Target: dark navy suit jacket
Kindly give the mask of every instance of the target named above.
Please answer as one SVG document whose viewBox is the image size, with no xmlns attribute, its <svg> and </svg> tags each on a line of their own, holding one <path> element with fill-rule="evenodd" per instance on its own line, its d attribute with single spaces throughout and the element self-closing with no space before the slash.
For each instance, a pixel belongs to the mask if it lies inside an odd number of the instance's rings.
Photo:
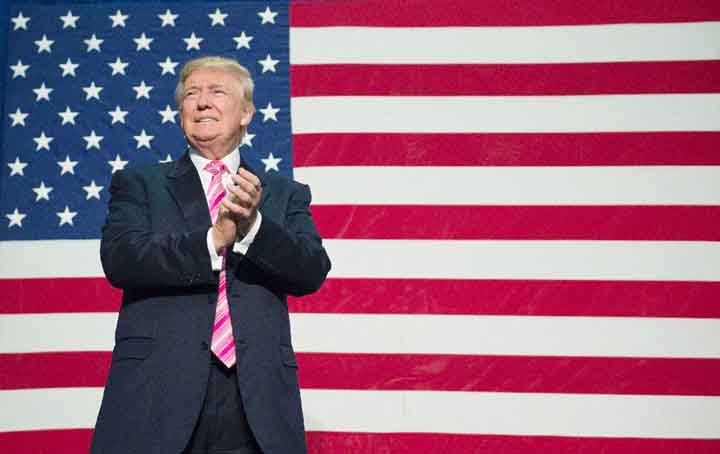
<svg viewBox="0 0 720 454">
<path fill-rule="evenodd" d="M 212 272 L 206 237 L 211 224 L 202 184 L 188 155 L 175 162 L 120 171 L 112 177 L 108 217 L 102 233 L 101 255 L 104 271 L 111 284 L 124 290 L 117 326 L 112 361 L 93 438 L 92 454 L 125 454 L 181 453 L 191 436 L 204 399 L 211 358 L 209 348 L 217 294 L 218 272 Z M 286 295 L 303 295 L 318 290 L 331 266 L 308 209 L 311 197 L 308 187 L 281 176 L 261 177 L 263 188 L 259 209 L 262 214 L 262 225 L 245 256 L 229 252 L 227 262 L 228 298 L 236 343 L 238 384 L 250 426 L 265 454 L 299 454 L 307 452 L 297 377 L 297 364 L 291 341 Z"/>
</svg>

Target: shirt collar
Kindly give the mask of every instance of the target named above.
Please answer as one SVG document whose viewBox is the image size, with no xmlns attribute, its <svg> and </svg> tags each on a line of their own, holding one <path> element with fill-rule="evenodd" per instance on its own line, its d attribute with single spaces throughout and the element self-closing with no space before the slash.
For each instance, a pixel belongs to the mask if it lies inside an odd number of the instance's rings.
<svg viewBox="0 0 720 454">
<path fill-rule="evenodd" d="M 241 162 L 241 156 L 239 151 L 239 147 L 236 147 L 231 153 L 227 155 L 221 160 L 228 169 L 231 174 L 236 174 Z M 211 160 L 199 154 L 200 153 L 191 147 L 189 152 L 190 158 L 198 172 L 202 171 Z"/>
</svg>

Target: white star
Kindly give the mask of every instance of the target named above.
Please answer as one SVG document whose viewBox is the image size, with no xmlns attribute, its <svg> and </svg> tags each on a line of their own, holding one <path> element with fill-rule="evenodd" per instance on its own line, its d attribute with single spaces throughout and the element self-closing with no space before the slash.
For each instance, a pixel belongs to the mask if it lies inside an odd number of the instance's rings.
<svg viewBox="0 0 720 454">
<path fill-rule="evenodd" d="M 224 14 L 218 9 L 220 8 L 216 8 L 215 12 L 211 14 L 208 14 L 208 16 L 212 21 L 211 26 L 220 25 L 225 26 L 225 22 L 224 21 L 228 14 Z"/>
<path fill-rule="evenodd" d="M 271 119 L 277 122 L 278 121 L 276 115 L 280 110 L 279 108 L 273 108 L 273 107 L 270 101 L 268 103 L 267 107 L 263 109 L 259 109 L 259 111 L 263 113 L 263 122 L 265 122 L 270 119 Z"/>
<path fill-rule="evenodd" d="M 19 159 L 19 157 L 16 157 L 15 162 L 6 164 L 10 167 L 11 171 L 10 176 L 19 175 L 24 176 L 24 168 L 28 166 L 28 163 L 22 162 Z"/>
<path fill-rule="evenodd" d="M 79 18 L 79 16 L 73 16 L 71 11 L 69 9 L 66 15 L 67 16 L 60 16 L 59 19 L 62 20 L 63 24 L 63 29 L 70 27 L 71 28 L 76 28 L 76 23 Z"/>
<path fill-rule="evenodd" d="M 24 17 L 22 12 L 20 11 L 17 17 L 11 18 L 12 23 L 13 22 L 14 26 L 13 31 L 15 31 L 19 29 L 22 29 L 27 30 L 27 24 L 30 19 L 30 17 Z"/>
<path fill-rule="evenodd" d="M 128 113 L 128 111 L 125 111 L 121 110 L 120 106 L 116 106 L 115 110 L 113 111 L 109 111 L 108 114 L 112 117 L 111 124 L 114 124 L 118 122 L 124 124 L 125 124 L 125 117 Z"/>
<path fill-rule="evenodd" d="M 87 46 L 87 52 L 90 52 L 94 50 L 101 52 L 101 50 L 100 45 L 105 41 L 97 38 L 95 34 L 93 34 L 90 39 L 88 39 L 84 40 L 84 42 Z"/>
<path fill-rule="evenodd" d="M 70 110 L 69 106 L 66 106 L 66 110 L 63 112 L 58 112 L 58 115 L 62 118 L 62 122 L 61 125 L 64 125 L 68 123 L 75 125 L 75 117 L 79 114 L 78 112 L 74 112 Z"/>
<path fill-rule="evenodd" d="M 70 211 L 68 206 L 66 204 L 64 212 L 58 212 L 56 213 L 60 219 L 59 226 L 61 226 L 65 224 L 69 224 L 74 227 L 73 219 L 77 214 L 77 212 L 72 212 Z"/>
<path fill-rule="evenodd" d="M 174 27 L 175 25 L 175 20 L 180 16 L 176 14 L 172 14 L 172 12 L 168 9 L 166 9 L 165 13 L 162 15 L 158 15 L 158 19 L 159 17 L 162 21 L 162 23 L 161 27 L 165 27 L 167 25 Z"/>
<path fill-rule="evenodd" d="M 36 94 L 36 102 L 38 102 L 43 99 L 49 101 L 50 101 L 49 95 L 54 89 L 46 87 L 44 81 L 41 86 L 38 88 L 33 90 Z"/>
<path fill-rule="evenodd" d="M 169 154 L 167 154 L 165 159 L 160 160 L 157 162 L 162 163 L 168 163 L 173 161 L 171 155 Z"/>
<path fill-rule="evenodd" d="M 41 135 L 38 137 L 33 138 L 33 140 L 37 143 L 36 150 L 37 152 L 41 149 L 45 149 L 49 151 L 50 149 L 49 145 L 54 139 L 53 137 L 49 137 L 44 134 L 44 131 L 41 131 Z"/>
<path fill-rule="evenodd" d="M 114 16 L 108 16 L 112 21 L 112 28 L 115 28 L 116 26 L 125 27 L 125 22 L 129 17 L 129 15 L 123 15 L 121 11 L 121 10 L 118 9 L 115 14 Z"/>
<path fill-rule="evenodd" d="M 233 40 L 237 43 L 236 50 L 241 48 L 245 48 L 250 49 L 250 43 L 254 38 L 245 34 L 245 31 L 242 31 L 240 36 L 234 37 Z"/>
<path fill-rule="evenodd" d="M 26 72 L 30 67 L 30 65 L 23 65 L 22 61 L 18 59 L 18 63 L 15 65 L 11 65 L 10 67 L 13 71 L 13 75 L 12 77 L 13 79 L 20 76 L 21 77 L 26 78 Z"/>
<path fill-rule="evenodd" d="M 40 53 L 44 51 L 51 53 L 51 47 L 53 43 L 54 45 L 55 40 L 48 40 L 46 35 L 44 33 L 41 40 L 39 40 L 35 41 L 35 43 L 38 47 L 38 51 L 36 52 Z"/>
<path fill-rule="evenodd" d="M 108 64 L 112 69 L 112 76 L 119 74 L 126 75 L 125 70 L 125 68 L 130 64 L 126 62 L 123 62 L 118 56 L 116 60 L 114 63 L 108 63 Z"/>
<path fill-rule="evenodd" d="M 116 171 L 123 170 L 128 163 L 128 161 L 123 161 L 119 155 L 120 154 L 116 154 L 116 157 L 114 161 L 108 161 L 108 163 L 112 168 L 112 172 L 110 173 L 114 174 Z"/>
<path fill-rule="evenodd" d="M 275 66 L 279 63 L 279 60 L 273 60 L 269 53 L 264 60 L 258 60 L 258 61 L 262 66 L 262 73 L 264 73 L 268 71 L 275 72 L 276 72 Z"/>
<path fill-rule="evenodd" d="M 67 63 L 61 64 L 58 66 L 63 69 L 62 77 L 65 77 L 66 75 L 70 75 L 74 77 L 76 76 L 75 71 L 76 68 L 79 67 L 79 64 L 73 64 L 70 59 L 69 57 L 66 62 Z"/>
<path fill-rule="evenodd" d="M 94 147 L 95 148 L 100 149 L 100 141 L 102 141 L 104 137 L 96 135 L 95 131 L 93 129 L 90 136 L 83 136 L 83 139 L 87 142 L 86 149 L 87 150 Z"/>
<path fill-rule="evenodd" d="M 27 215 L 19 212 L 17 208 L 16 207 L 13 213 L 9 213 L 5 215 L 9 220 L 10 221 L 8 227 L 9 228 L 16 225 L 20 227 L 22 227 L 22 221 Z"/>
<path fill-rule="evenodd" d="M 36 199 L 35 201 L 37 202 L 43 199 L 49 201 L 49 193 L 54 190 L 52 189 L 54 188 L 45 186 L 43 181 L 42 180 L 40 186 L 31 189 L 36 193 Z"/>
<path fill-rule="evenodd" d="M 95 198 L 99 200 L 100 200 L 100 191 L 105 187 L 101 186 L 97 186 L 94 180 L 92 180 L 90 185 L 88 186 L 83 186 L 83 188 L 87 193 L 86 200 L 89 200 L 91 198 Z"/>
<path fill-rule="evenodd" d="M 261 160 L 265 165 L 265 172 L 269 172 L 267 171 L 272 170 L 279 172 L 279 168 L 278 165 L 282 160 L 282 158 L 278 158 L 274 157 L 273 153 L 271 151 L 266 159 L 261 159 Z"/>
<path fill-rule="evenodd" d="M 136 149 L 138 149 L 144 146 L 145 147 L 149 149 L 151 148 L 150 141 L 154 139 L 154 136 L 150 135 L 147 135 L 144 129 L 141 132 L 141 134 L 137 136 L 133 136 L 137 143 Z"/>
<path fill-rule="evenodd" d="M 153 86 L 146 86 L 144 80 L 142 80 L 140 85 L 131 87 L 137 92 L 136 99 L 141 99 L 139 98 L 143 97 L 147 99 L 150 99 L 149 94 L 150 92 L 153 88 Z"/>
<path fill-rule="evenodd" d="M 103 89 L 103 87 L 97 86 L 95 85 L 94 81 L 92 81 L 90 86 L 84 87 L 82 87 L 82 90 L 85 91 L 86 95 L 86 101 L 91 99 L 94 98 L 98 100 L 100 100 L 99 94 Z"/>
<path fill-rule="evenodd" d="M 275 17 L 279 14 L 276 12 L 272 12 L 269 7 L 267 5 L 265 11 L 257 13 L 261 18 L 262 20 L 261 25 L 266 23 L 270 23 L 275 24 Z"/>
<path fill-rule="evenodd" d="M 12 123 L 11 127 L 13 127 L 19 124 L 23 126 L 25 126 L 25 120 L 29 115 L 29 113 L 22 113 L 19 107 L 18 106 L 15 113 L 10 113 L 9 116 L 12 120 Z"/>
<path fill-rule="evenodd" d="M 134 38 L 133 40 L 137 45 L 136 51 L 139 51 L 143 49 L 150 51 L 150 45 L 154 40 L 154 38 L 149 38 L 145 35 L 144 31 L 139 38 Z"/>
<path fill-rule="evenodd" d="M 170 59 L 169 55 L 164 62 L 158 62 L 158 64 L 162 69 L 162 71 L 161 75 L 168 73 L 175 75 L 175 69 L 177 65 L 178 67 L 179 62 L 174 62 Z"/>
<path fill-rule="evenodd" d="M 193 32 L 189 38 L 183 38 L 183 39 L 186 43 L 187 44 L 186 51 L 188 51 L 192 49 L 200 50 L 200 43 L 205 39 L 203 38 L 197 37 L 194 32 Z"/>
<path fill-rule="evenodd" d="M 178 111 L 174 110 L 168 105 L 165 106 L 167 107 L 163 110 L 158 112 L 162 117 L 161 125 L 167 122 L 169 122 L 176 123 L 175 118 L 176 114 L 177 116 Z"/>
<path fill-rule="evenodd" d="M 241 146 L 246 145 L 250 147 L 252 147 L 252 142 L 253 138 L 257 135 L 246 132 L 243 137 L 242 139 Z"/>
<path fill-rule="evenodd" d="M 69 155 L 66 155 L 66 159 L 63 161 L 56 162 L 61 168 L 61 176 L 65 174 L 66 173 L 70 173 L 74 175 L 74 167 L 79 163 L 76 161 L 72 161 L 69 159 Z"/>
</svg>

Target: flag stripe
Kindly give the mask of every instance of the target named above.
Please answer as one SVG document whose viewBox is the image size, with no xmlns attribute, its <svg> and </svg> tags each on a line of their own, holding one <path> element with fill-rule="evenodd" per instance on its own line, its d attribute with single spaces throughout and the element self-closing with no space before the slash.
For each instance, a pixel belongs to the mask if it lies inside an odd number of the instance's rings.
<svg viewBox="0 0 720 454">
<path fill-rule="evenodd" d="M 720 242 L 651 242 L 629 241 L 582 241 L 464 240 L 325 240 L 325 246 L 334 260 L 334 266 L 328 275 L 338 278 L 421 278 L 476 279 L 634 280 L 699 281 L 720 281 Z"/>
<path fill-rule="evenodd" d="M 443 64 L 431 65 L 370 65 L 348 64 L 326 65 L 297 65 L 292 67 L 291 74 L 294 79 L 292 96 L 439 96 L 546 95 L 624 94 L 670 93 L 699 93 L 720 91 L 720 60 L 702 61 L 586 63 L 578 64 L 552 64 L 458 65 Z M 448 80 L 456 81 L 455 85 L 448 84 Z"/>
<path fill-rule="evenodd" d="M 350 448 L 354 454 L 375 454 L 381 449 L 396 453 L 422 452 L 429 454 L 437 454 L 479 452 L 508 452 L 516 454 L 535 454 L 539 452 L 597 453 L 610 451 L 621 454 L 675 454 L 689 452 L 696 454 L 716 454 L 720 448 L 720 441 L 708 439 L 654 439 L 598 437 L 520 436 L 423 433 L 385 433 L 308 431 L 307 436 L 309 454 L 325 454 L 335 452 L 346 452 Z M 61 454 L 72 454 L 89 451 L 92 429 L 68 429 L 7 432 L 0 433 L 0 444 L 10 452 L 22 452 L 26 454 L 44 454 L 50 452 Z"/>
<path fill-rule="evenodd" d="M 720 391 L 715 384 L 720 380 L 720 359 L 639 358 L 550 357 L 459 355 L 409 355 L 298 353 L 300 386 L 305 389 L 343 389 L 469 391 L 611 394 L 657 395 L 720 395 Z M 104 386 L 111 356 L 109 352 L 64 352 L 60 353 L 0 354 L 0 370 L 14 370 L 18 373 L 0 375 L 0 389 L 13 389 Z"/>
<path fill-rule="evenodd" d="M 297 134 L 293 136 L 294 160 L 297 167 L 320 166 L 604 166 L 675 165 L 720 165 L 720 132 L 647 132 L 642 133 L 601 133 L 485 134 L 397 133 Z"/>
<path fill-rule="evenodd" d="M 323 238 L 370 239 L 511 239 L 543 240 L 566 239 L 591 240 L 671 240 L 720 241 L 720 206 L 470 206 L 449 206 L 319 205 L 313 207 L 313 215 Z"/>
<path fill-rule="evenodd" d="M 291 109 L 293 134 L 316 133 L 524 133 L 671 131 L 720 131 L 720 94 L 703 94 L 539 96 L 336 96 L 303 97 L 293 98 Z"/>
<path fill-rule="evenodd" d="M 344 166 L 340 167 L 302 167 L 295 170 L 296 179 L 313 187 L 313 204 L 319 205 L 720 205 L 720 166 L 564 167 L 435 167 L 365 167 Z"/>
<path fill-rule="evenodd" d="M 536 454 L 541 452 L 582 454 L 598 454 L 611 452 L 617 454 L 678 454 L 682 453 L 705 454 L 717 454 L 720 450 L 720 440 L 684 439 L 657 439 L 597 437 L 521 436 L 420 433 L 373 433 L 351 432 L 322 432 L 316 431 L 307 433 L 309 454 L 319 454 L 349 452 L 356 454 L 374 454 L 380 452 L 440 454 L 457 453 L 493 453 Z"/>
<path fill-rule="evenodd" d="M 306 426 L 309 431 L 336 431 L 430 433 L 449 432 L 474 434 L 596 436 L 705 439 L 713 437 L 716 432 L 716 422 L 720 416 L 720 398 L 699 396 L 654 396 L 571 394 L 399 391 L 316 390 L 304 389 L 301 394 Z M 0 431 L 12 431 L 91 427 L 94 423 L 103 388 L 54 388 L 44 389 L 0 391 L 0 399 L 8 405 L 0 408 Z M 47 412 L 48 406 L 66 410 L 62 412 Z"/>
<path fill-rule="evenodd" d="M 502 280 L 387 279 L 328 279 L 318 293 L 299 298 L 289 297 L 288 305 L 291 312 L 312 313 L 347 313 L 513 315 L 650 317 L 675 317 L 720 318 L 720 282 L 584 281 Z M 104 278 L 8 280 L 0 281 L 0 293 L 3 299 L 0 309 L 1 314 L 97 312 L 116 312 L 120 298 L 119 291 L 111 287 Z M 58 293 L 58 298 L 48 299 L 47 294 Z M 10 296 L 15 294 L 25 295 L 22 299 Z"/>
<path fill-rule="evenodd" d="M 681 23 L 630 24 L 528 27 L 431 27 L 423 28 L 341 27 L 290 28 L 290 60 L 292 65 L 315 64 L 478 64 L 589 63 L 623 61 L 664 61 L 717 60 L 720 47 L 720 22 Z"/>
<path fill-rule="evenodd" d="M 300 352 L 418 354 L 519 355 L 565 356 L 720 358 L 720 319 L 672 318 L 584 317 L 415 315 L 393 314 L 314 314 L 292 313 L 290 317 L 293 330 L 295 351 Z M 117 316 L 113 313 L 92 314 L 0 315 L 0 353 L 24 353 L 88 351 L 110 351 L 114 345 L 113 332 Z"/>
<path fill-rule="evenodd" d="M 464 0 L 415 0 L 411 2 L 395 2 L 392 6 L 392 14 L 388 14 L 387 4 L 382 0 L 356 0 L 340 5 L 330 2 L 295 2 L 291 10 L 290 25 L 296 27 L 341 26 L 389 26 L 412 27 L 443 26 L 506 26 L 598 24 L 630 22 L 639 23 L 720 20 L 720 5 L 712 0 L 699 0 L 681 3 L 671 0 L 643 0 L 630 3 L 623 3 L 621 8 L 615 1 L 606 0 L 579 3 L 572 0 L 555 0 L 549 3 L 540 3 L 530 0 L 508 2 L 504 0 L 487 0 L 480 3 L 472 3 L 471 8 Z"/>
<path fill-rule="evenodd" d="M 481 279 L 620 280 L 643 281 L 720 281 L 720 242 L 695 241 L 615 241 L 581 240 L 363 240 L 330 239 L 323 241 L 334 263 L 329 275 L 335 278 L 402 278 Z M 5 251 L 17 253 L 10 256 L 21 256 L 25 259 L 10 266 L 0 266 L 0 279 L 21 279 L 61 274 L 65 277 L 100 277 L 102 270 L 95 256 L 96 268 L 76 260 L 59 267 L 50 260 L 43 262 L 44 257 L 64 250 L 66 245 L 43 241 L 3 242 Z M 88 255 L 97 248 L 97 240 L 78 241 L 73 249 L 79 256 Z M 386 258 L 378 262 L 377 257 Z"/>
<path fill-rule="evenodd" d="M 432 279 L 359 279 L 328 279 L 318 293 L 300 298 L 290 298 L 288 304 L 291 311 L 301 313 L 349 313 L 402 314 L 493 315 L 584 316 L 631 317 L 679 317 L 720 318 L 720 282 L 576 281 L 514 280 L 454 280 Z"/>
</svg>

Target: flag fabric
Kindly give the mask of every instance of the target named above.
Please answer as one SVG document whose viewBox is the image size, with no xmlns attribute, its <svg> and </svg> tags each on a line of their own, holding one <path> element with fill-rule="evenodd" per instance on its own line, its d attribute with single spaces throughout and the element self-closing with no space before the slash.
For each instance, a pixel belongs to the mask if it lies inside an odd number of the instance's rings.
<svg viewBox="0 0 720 454">
<path fill-rule="evenodd" d="M 312 186 L 313 213 L 334 265 L 329 278 L 318 294 L 289 301 L 310 453 L 503 452 L 720 453 L 720 79 L 720 3 L 644 0 L 633 2 L 399 0 L 293 2 L 10 4 L 2 125 L 0 263 L 0 445 L 10 452 L 82 452 L 87 449 L 108 367 L 119 295 L 103 278 L 97 254 L 109 179 L 116 168 L 178 158 L 185 148 L 172 97 L 180 63 L 199 54 L 234 55 L 251 69 L 257 83 L 257 113 L 242 153 L 261 171 L 285 173 Z"/>
</svg>

